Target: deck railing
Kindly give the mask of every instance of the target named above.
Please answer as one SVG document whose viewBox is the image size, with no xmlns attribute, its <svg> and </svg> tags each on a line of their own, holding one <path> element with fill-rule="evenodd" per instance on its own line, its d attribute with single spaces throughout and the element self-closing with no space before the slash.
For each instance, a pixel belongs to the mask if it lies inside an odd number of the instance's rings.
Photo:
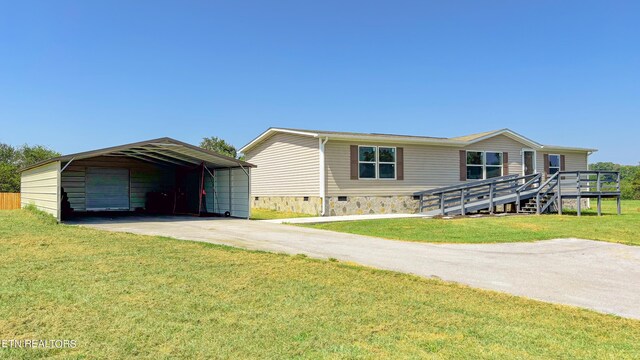
<svg viewBox="0 0 640 360">
<path fill-rule="evenodd" d="M 499 197 L 512 194 L 520 194 L 525 191 L 530 190 L 540 184 L 541 174 L 532 174 L 527 176 L 511 175 L 484 180 L 473 181 L 458 185 L 451 186 L 420 192 L 413 194 L 420 196 L 420 211 L 427 209 L 439 209 L 441 214 L 445 215 L 448 208 L 458 206 L 462 215 L 466 214 L 466 206 L 471 203 L 481 200 L 488 200 L 488 208 L 492 214 L 494 207 L 494 200 Z"/>
<path fill-rule="evenodd" d="M 486 208 L 493 214 L 496 199 L 500 198 L 501 203 L 515 203 L 518 213 L 524 195 L 528 198 L 535 198 L 536 210 L 537 215 L 543 213 L 555 205 L 559 213 L 562 214 L 562 199 L 568 197 L 577 199 L 578 215 L 581 211 L 580 198 L 585 197 L 598 197 L 598 213 L 601 214 L 601 197 L 618 197 L 618 212 L 620 212 L 620 173 L 609 171 L 560 171 L 549 177 L 546 181 L 542 182 L 542 174 L 538 173 L 524 176 L 511 175 L 476 181 L 419 192 L 413 195 L 420 195 L 420 211 L 431 210 L 437 210 L 442 215 L 447 214 L 448 209 L 455 208 L 455 212 L 465 215 L 468 207 L 482 201 Z"/>
</svg>

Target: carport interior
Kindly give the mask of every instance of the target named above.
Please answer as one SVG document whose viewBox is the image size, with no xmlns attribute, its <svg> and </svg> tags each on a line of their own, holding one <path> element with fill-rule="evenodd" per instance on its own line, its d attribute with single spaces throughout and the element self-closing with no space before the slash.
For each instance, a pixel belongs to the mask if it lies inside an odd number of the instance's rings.
<svg viewBox="0 0 640 360">
<path fill-rule="evenodd" d="M 61 214 L 63 219 L 108 212 L 124 214 L 128 213 L 168 215 L 181 214 L 187 215 L 249 217 L 249 188 L 250 164 L 166 138 L 158 140 L 66 156 L 61 162 L 60 182 L 61 190 Z"/>
</svg>

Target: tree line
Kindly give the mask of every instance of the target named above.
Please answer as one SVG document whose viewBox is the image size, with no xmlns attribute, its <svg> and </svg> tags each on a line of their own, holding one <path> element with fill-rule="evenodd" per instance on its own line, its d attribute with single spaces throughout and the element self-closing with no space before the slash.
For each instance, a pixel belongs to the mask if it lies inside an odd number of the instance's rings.
<svg viewBox="0 0 640 360">
<path fill-rule="evenodd" d="M 620 172 L 621 178 L 621 197 L 624 199 L 631 199 L 640 200 L 640 165 L 623 165 L 610 162 L 598 162 L 589 165 L 590 170 L 599 171 L 616 171 Z"/>
</svg>

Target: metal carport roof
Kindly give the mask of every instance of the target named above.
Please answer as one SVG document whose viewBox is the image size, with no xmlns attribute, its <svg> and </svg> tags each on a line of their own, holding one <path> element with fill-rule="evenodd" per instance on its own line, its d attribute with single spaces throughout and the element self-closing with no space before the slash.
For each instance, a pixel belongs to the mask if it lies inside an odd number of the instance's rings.
<svg viewBox="0 0 640 360">
<path fill-rule="evenodd" d="M 255 167 L 255 165 L 189 144 L 167 137 L 160 138 L 112 147 L 65 155 L 48 159 L 34 164 L 20 170 L 23 171 L 38 167 L 56 161 L 65 162 L 101 156 L 116 156 L 131 157 L 161 165 L 184 166 L 191 166 L 198 165 L 204 162 L 207 167 L 215 169 L 219 168 L 242 167 Z"/>
</svg>

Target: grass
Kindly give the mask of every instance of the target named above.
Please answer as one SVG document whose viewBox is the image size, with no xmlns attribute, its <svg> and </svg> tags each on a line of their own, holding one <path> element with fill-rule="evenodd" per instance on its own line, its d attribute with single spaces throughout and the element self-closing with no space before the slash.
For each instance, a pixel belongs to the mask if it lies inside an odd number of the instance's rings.
<svg viewBox="0 0 640 360">
<path fill-rule="evenodd" d="M 192 358 L 425 358 L 634 358 L 640 354 L 640 321 L 625 319 L 581 309 L 544 303 L 443 282 L 335 262 L 315 260 L 302 257 L 248 251 L 201 243 L 121 233 L 109 233 L 86 228 L 58 225 L 37 214 L 22 210 L 0 211 L 0 331 L 1 339 L 73 339 L 79 345 L 73 349 L 0 349 L 0 358 Z"/>
<path fill-rule="evenodd" d="M 255 208 L 251 208 L 251 220 L 260 220 L 283 219 L 291 218 L 308 217 L 312 217 L 313 215 L 301 213 L 292 212 L 284 211 L 278 211 L 269 209 Z"/>
<path fill-rule="evenodd" d="M 627 200 L 622 202 L 622 216 L 616 215 L 616 203 L 612 201 L 603 201 L 603 211 L 605 215 L 598 217 L 593 209 L 585 211 L 582 217 L 571 215 L 516 216 L 500 217 L 444 219 L 423 219 L 417 218 L 370 220 L 303 225 L 315 228 L 400 240 L 440 243 L 492 243 L 530 241 L 571 237 L 606 241 L 632 245 L 640 245 L 640 200 Z"/>
</svg>

